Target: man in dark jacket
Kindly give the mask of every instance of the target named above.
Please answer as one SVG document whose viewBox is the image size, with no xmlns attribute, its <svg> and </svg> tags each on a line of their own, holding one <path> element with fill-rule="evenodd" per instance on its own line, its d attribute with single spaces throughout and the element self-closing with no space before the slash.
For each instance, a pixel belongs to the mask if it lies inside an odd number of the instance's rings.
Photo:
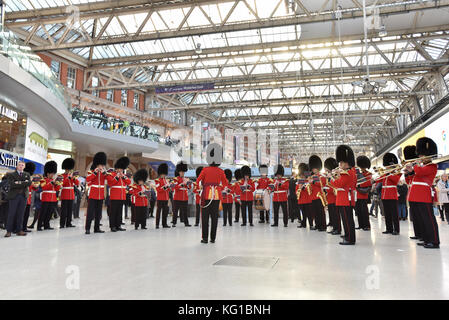
<svg viewBox="0 0 449 320">
<path fill-rule="evenodd" d="M 293 223 L 295 218 L 298 218 L 299 223 L 301 220 L 299 215 L 298 200 L 296 194 L 296 180 L 294 176 L 292 176 L 289 182 L 288 199 L 288 214 L 291 219 L 292 224 Z"/>
<path fill-rule="evenodd" d="M 12 232 L 14 232 L 19 236 L 24 236 L 27 234 L 18 227 L 23 225 L 23 220 L 29 189 L 28 187 L 31 185 L 31 179 L 29 173 L 24 171 L 25 166 L 25 162 L 19 160 L 15 171 L 7 174 L 7 179 L 9 183 L 9 192 L 7 196 L 8 204 L 8 214 L 6 230 L 7 229 L 6 237 L 10 237 Z"/>
</svg>

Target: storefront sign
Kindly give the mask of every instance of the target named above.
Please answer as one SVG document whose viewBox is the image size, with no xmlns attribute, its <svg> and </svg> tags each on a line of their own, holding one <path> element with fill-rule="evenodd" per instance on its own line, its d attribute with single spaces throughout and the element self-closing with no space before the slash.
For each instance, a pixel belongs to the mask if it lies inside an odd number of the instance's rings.
<svg viewBox="0 0 449 320">
<path fill-rule="evenodd" d="M 43 164 L 47 161 L 48 137 L 48 132 L 41 126 L 29 117 L 28 116 L 26 132 L 25 148 L 24 157 L 35 162 Z"/>
<path fill-rule="evenodd" d="M 4 150 L 0 150 L 0 167 L 9 168 L 7 169 L 12 169 L 16 168 L 18 161 L 23 160 L 21 161 L 25 160 L 20 155 Z"/>
<path fill-rule="evenodd" d="M 1 115 L 5 116 L 6 117 L 15 121 L 17 121 L 18 116 L 17 112 L 7 107 L 2 104 L 0 104 L 0 109 Z"/>
</svg>

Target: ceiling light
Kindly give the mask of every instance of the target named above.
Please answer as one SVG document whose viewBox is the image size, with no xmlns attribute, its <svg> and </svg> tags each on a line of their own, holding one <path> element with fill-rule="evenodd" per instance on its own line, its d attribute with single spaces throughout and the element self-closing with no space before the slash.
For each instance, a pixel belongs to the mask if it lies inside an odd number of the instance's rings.
<svg viewBox="0 0 449 320">
<path fill-rule="evenodd" d="M 384 24 L 380 27 L 379 32 L 379 37 L 383 37 L 387 36 L 387 32 Z"/>
</svg>

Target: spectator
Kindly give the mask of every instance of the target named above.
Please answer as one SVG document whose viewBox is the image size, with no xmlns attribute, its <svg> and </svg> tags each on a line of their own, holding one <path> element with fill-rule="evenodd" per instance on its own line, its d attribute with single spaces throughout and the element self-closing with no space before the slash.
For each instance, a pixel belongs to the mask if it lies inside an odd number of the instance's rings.
<svg viewBox="0 0 449 320">
<path fill-rule="evenodd" d="M 398 200 L 399 218 L 401 220 L 406 220 L 408 215 L 407 208 L 407 198 L 408 188 L 404 181 L 400 179 L 400 181 L 397 188 L 398 190 L 399 196 Z"/>
<path fill-rule="evenodd" d="M 443 207 L 444 214 L 441 214 L 441 218 L 443 222 L 444 220 L 444 215 L 446 216 L 446 220 L 449 225 L 449 195 L 448 197 L 449 191 L 449 185 L 448 176 L 445 172 L 444 174 L 442 174 L 441 178 L 437 183 L 438 197 L 440 205 Z"/>
<path fill-rule="evenodd" d="M 10 237 L 12 232 L 14 232 L 19 236 L 24 236 L 27 234 L 22 231 L 24 213 L 30 185 L 31 185 L 31 179 L 29 173 L 24 171 L 25 165 L 24 161 L 19 161 L 15 171 L 7 174 L 7 180 L 9 184 L 9 191 L 7 195 L 8 203 L 8 214 L 5 237 Z"/>
</svg>

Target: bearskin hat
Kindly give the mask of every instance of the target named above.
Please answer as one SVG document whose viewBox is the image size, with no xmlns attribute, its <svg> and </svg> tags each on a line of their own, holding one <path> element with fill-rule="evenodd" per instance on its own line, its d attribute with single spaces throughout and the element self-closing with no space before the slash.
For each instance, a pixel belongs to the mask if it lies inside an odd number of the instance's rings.
<svg viewBox="0 0 449 320">
<path fill-rule="evenodd" d="M 145 169 L 140 169 L 136 171 L 133 177 L 134 182 L 137 183 L 139 181 L 141 181 L 146 182 L 148 178 L 148 171 Z"/>
<path fill-rule="evenodd" d="M 242 177 L 241 169 L 236 169 L 234 172 L 234 176 L 237 181 L 241 180 L 243 176 Z"/>
<path fill-rule="evenodd" d="M 232 178 L 233 174 L 232 176 L 232 171 L 229 169 L 225 169 L 224 172 L 226 177 L 229 182 L 231 182 Z"/>
<path fill-rule="evenodd" d="M 72 158 L 66 158 L 62 163 L 62 169 L 65 170 L 72 170 L 75 166 L 75 160 Z"/>
<path fill-rule="evenodd" d="M 94 155 L 94 156 L 91 168 L 91 170 L 97 168 L 98 165 L 106 165 L 107 159 L 107 157 L 105 153 L 103 152 L 99 152 Z"/>
<path fill-rule="evenodd" d="M 159 174 L 157 175 L 167 175 L 168 173 L 168 165 L 165 163 L 161 163 L 158 167 L 157 173 Z"/>
<path fill-rule="evenodd" d="M 188 170 L 187 164 L 181 161 L 182 162 L 179 162 L 176 166 L 176 167 L 175 171 L 178 172 L 187 172 Z"/>
<path fill-rule="evenodd" d="M 355 159 L 354 154 L 352 148 L 346 145 L 339 145 L 336 150 L 336 159 L 337 163 L 342 162 L 347 162 L 350 167 L 354 167 L 355 165 Z"/>
<path fill-rule="evenodd" d="M 125 156 L 120 158 L 115 162 L 114 167 L 116 169 L 121 169 L 126 170 L 130 163 L 130 162 L 129 158 Z"/>
<path fill-rule="evenodd" d="M 275 166 L 275 171 L 274 176 L 280 175 L 283 176 L 284 174 L 284 168 L 281 164 L 277 164 L 279 165 Z"/>
<path fill-rule="evenodd" d="M 196 168 L 196 177 L 198 178 L 201 173 L 201 172 L 203 168 L 201 165 L 200 167 Z"/>
<path fill-rule="evenodd" d="M 308 164 L 304 163 L 300 163 L 298 166 L 299 175 L 300 174 L 302 174 L 308 171 L 309 171 L 309 167 Z"/>
<path fill-rule="evenodd" d="M 48 161 L 44 166 L 44 176 L 47 176 L 47 174 L 53 174 L 57 173 L 57 163 L 54 161 Z"/>
<path fill-rule="evenodd" d="M 413 159 L 417 158 L 416 150 L 416 146 L 412 145 L 407 145 L 409 146 L 404 147 L 403 152 L 404 159 L 407 160 Z"/>
<path fill-rule="evenodd" d="M 223 149 L 220 145 L 216 143 L 212 143 L 207 146 L 206 153 L 206 161 L 210 166 L 214 166 L 216 167 L 220 166 L 222 160 L 223 154 Z"/>
<path fill-rule="evenodd" d="M 248 176 L 250 179 L 251 177 L 251 170 L 249 166 L 243 166 L 241 169 L 241 173 L 243 177 Z"/>
<path fill-rule="evenodd" d="M 385 153 L 383 157 L 383 165 L 384 167 L 389 166 L 394 164 L 398 164 L 398 158 L 392 153 Z"/>
<path fill-rule="evenodd" d="M 25 166 L 24 171 L 30 173 L 28 174 L 33 175 L 34 172 L 36 168 L 35 163 L 34 163 L 30 161 L 28 162 L 26 162 Z"/>
<path fill-rule="evenodd" d="M 310 170 L 315 169 L 321 170 L 322 168 L 322 160 L 317 155 L 313 155 L 309 157 L 309 166 Z"/>
<path fill-rule="evenodd" d="M 358 156 L 356 160 L 357 166 L 363 169 L 370 169 L 371 165 L 370 159 L 367 157 L 363 155 L 359 156 Z"/>
<path fill-rule="evenodd" d="M 416 152 L 418 156 L 429 156 L 436 155 L 438 152 L 437 146 L 435 142 L 431 139 L 426 137 L 422 137 L 417 140 L 416 145 Z"/>
<path fill-rule="evenodd" d="M 328 157 L 324 162 L 324 168 L 331 171 L 339 166 L 335 158 L 331 157 Z"/>
</svg>

